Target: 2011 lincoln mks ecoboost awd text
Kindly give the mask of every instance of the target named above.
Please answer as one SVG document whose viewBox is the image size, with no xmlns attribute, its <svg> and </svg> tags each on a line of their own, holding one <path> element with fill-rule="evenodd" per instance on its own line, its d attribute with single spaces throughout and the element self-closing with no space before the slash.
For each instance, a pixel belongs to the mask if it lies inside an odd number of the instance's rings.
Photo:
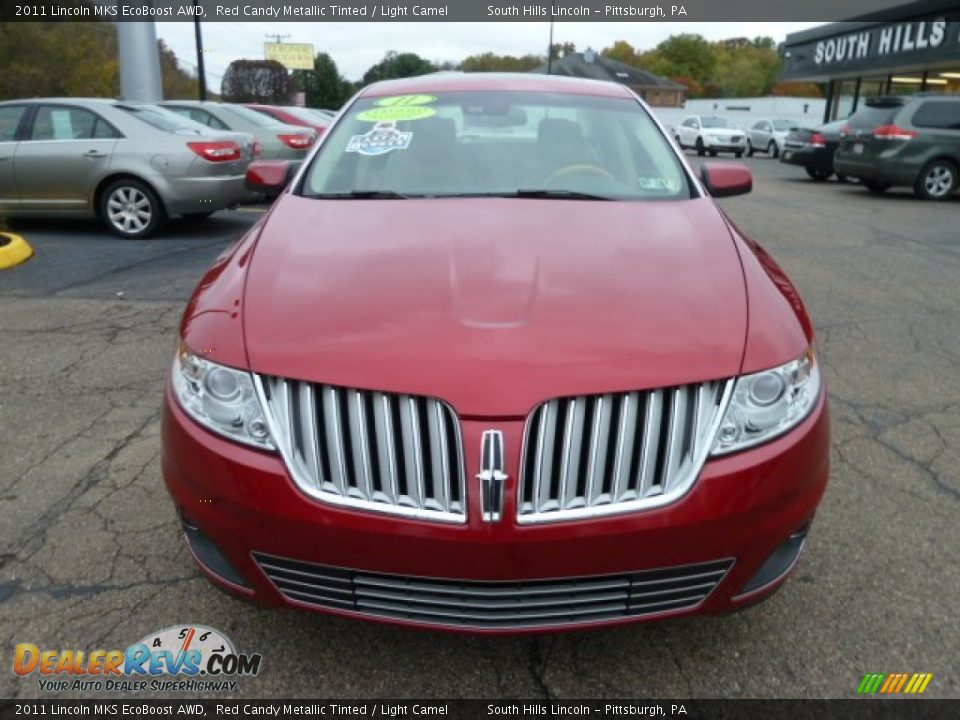
<svg viewBox="0 0 960 720">
<path fill-rule="evenodd" d="M 828 477 L 828 414 L 810 320 L 794 287 L 768 254 L 731 224 L 712 198 L 750 191 L 751 175 L 742 165 L 707 163 L 698 178 L 637 96 L 618 84 L 540 76 L 447 73 L 370 85 L 348 104 L 301 169 L 279 161 L 251 164 L 247 182 L 277 199 L 267 214 L 206 273 L 185 311 L 165 402 L 162 467 L 192 554 L 213 583 L 260 602 L 423 626 L 486 632 L 538 631 L 734 610 L 772 593 L 794 568 Z"/>
</svg>

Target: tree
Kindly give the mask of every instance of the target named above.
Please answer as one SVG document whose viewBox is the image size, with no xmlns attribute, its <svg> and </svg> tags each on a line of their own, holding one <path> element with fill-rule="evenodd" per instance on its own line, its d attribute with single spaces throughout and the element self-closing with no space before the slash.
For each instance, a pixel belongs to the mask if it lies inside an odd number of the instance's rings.
<svg viewBox="0 0 960 720">
<path fill-rule="evenodd" d="M 90 20 L 83 22 L 0 22 L 0 100 L 19 98 L 67 96 L 84 97 L 118 97 L 120 90 L 116 30 L 110 23 Z M 158 46 L 164 96 L 170 98 L 196 97 L 196 78 L 181 67 L 176 55 L 160 40 Z"/>
<path fill-rule="evenodd" d="M 221 94 L 225 102 L 245 103 L 288 104 L 291 100 L 295 87 L 293 79 L 282 64 L 274 60 L 252 60 L 242 59 L 232 61 L 225 71 L 221 85 Z"/>
<path fill-rule="evenodd" d="M 642 54 L 640 64 L 643 68 L 660 75 L 668 76 L 683 75 L 697 79 L 701 82 L 712 75 L 716 62 L 716 47 L 698 34 L 681 34 L 672 36 L 652 50 Z"/>
<path fill-rule="evenodd" d="M 601 56 L 612 59 L 629 65 L 638 66 L 640 61 L 640 55 L 630 43 L 624 40 L 618 40 L 611 46 L 601 50 Z"/>
<path fill-rule="evenodd" d="M 409 77 L 431 73 L 435 71 L 433 64 L 414 53 L 399 53 L 391 50 L 386 53 L 381 61 L 367 70 L 362 79 L 362 84 L 365 85 L 382 80 Z"/>
<path fill-rule="evenodd" d="M 534 69 L 544 64 L 545 60 L 542 56 L 534 55 L 515 56 L 509 55 L 498 55 L 491 52 L 487 52 L 482 54 L 469 56 L 462 61 L 460 69 L 465 72 L 526 72 Z"/>
<path fill-rule="evenodd" d="M 554 43 L 551 47 L 551 53 L 552 59 L 557 59 L 576 52 L 576 45 L 572 42 L 565 42 L 563 43 Z"/>
<path fill-rule="evenodd" d="M 165 99 L 196 99 L 198 95 L 198 78 L 181 67 L 178 59 L 173 51 L 160 39 L 158 43 L 163 94 Z"/>
<path fill-rule="evenodd" d="M 307 107 L 337 109 L 342 106 L 352 93 L 353 87 L 340 73 L 335 62 L 328 53 L 322 52 L 315 55 L 313 71 L 294 71 L 298 89 L 305 93 Z"/>
</svg>

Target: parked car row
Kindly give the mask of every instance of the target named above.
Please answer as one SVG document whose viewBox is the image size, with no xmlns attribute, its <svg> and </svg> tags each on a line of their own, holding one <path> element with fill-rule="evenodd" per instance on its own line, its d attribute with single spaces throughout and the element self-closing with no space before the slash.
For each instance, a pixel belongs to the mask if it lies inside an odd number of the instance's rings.
<svg viewBox="0 0 960 720">
<path fill-rule="evenodd" d="M 960 189 L 960 96 L 919 94 L 912 96 L 880 97 L 866 100 L 862 108 L 848 119 L 823 126 L 817 130 L 796 130 L 788 138 L 781 161 L 805 166 L 810 177 L 816 180 L 825 180 L 835 173 L 840 180 L 854 178 L 872 192 L 881 193 L 894 186 L 910 186 L 918 197 L 930 200 L 947 200 Z"/>
<path fill-rule="evenodd" d="M 97 217 L 116 235 L 133 239 L 145 238 L 155 233 L 167 219 L 175 217 L 202 217 L 257 197 L 245 187 L 245 171 L 254 158 L 301 161 L 332 119 L 318 114 L 313 122 L 284 123 L 269 113 L 238 105 L 214 102 L 170 101 L 157 104 L 134 103 L 108 99 L 52 98 L 0 102 L 0 212 L 10 217 L 33 216 Z"/>
</svg>

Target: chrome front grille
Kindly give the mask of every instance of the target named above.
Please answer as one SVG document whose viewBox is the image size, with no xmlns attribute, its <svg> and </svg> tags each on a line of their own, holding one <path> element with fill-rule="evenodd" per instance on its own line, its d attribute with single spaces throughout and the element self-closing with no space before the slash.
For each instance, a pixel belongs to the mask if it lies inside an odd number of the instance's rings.
<svg viewBox="0 0 960 720">
<path fill-rule="evenodd" d="M 520 523 L 547 522 L 633 511 L 667 504 L 683 495 L 695 481 L 715 435 L 733 383 L 729 381 L 718 381 L 648 391 L 555 399 L 541 405 L 530 415 L 525 434 L 518 502 Z"/>
<path fill-rule="evenodd" d="M 448 405 L 434 398 L 344 388 L 259 375 L 257 383 L 272 432 L 292 478 L 305 493 L 330 503 L 436 521 L 465 522 L 464 464 L 458 417 Z"/>
<path fill-rule="evenodd" d="M 685 610 L 701 604 L 723 578 L 733 563 L 732 559 L 626 574 L 550 580 L 510 581 L 482 581 L 426 578 L 366 572 L 319 565 L 256 553 L 255 558 L 262 570 L 281 594 L 290 600 L 321 608 L 344 610 L 372 617 L 399 619 L 450 627 L 497 629 L 571 625 Z"/>
</svg>

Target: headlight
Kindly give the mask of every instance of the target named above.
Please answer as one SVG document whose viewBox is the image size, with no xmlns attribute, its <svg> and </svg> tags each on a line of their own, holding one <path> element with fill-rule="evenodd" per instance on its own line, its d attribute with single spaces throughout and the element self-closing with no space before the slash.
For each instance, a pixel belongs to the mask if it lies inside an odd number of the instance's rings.
<svg viewBox="0 0 960 720">
<path fill-rule="evenodd" d="M 250 373 L 223 366 L 194 355 L 181 343 L 172 368 L 172 388 L 181 406 L 196 422 L 225 437 L 263 449 L 272 450 L 276 447 L 272 439 L 254 387 Z"/>
<path fill-rule="evenodd" d="M 799 359 L 773 369 L 737 378 L 731 399 L 718 431 L 711 454 L 715 456 L 739 451 L 780 436 L 801 422 L 810 412 L 819 398 L 821 382 L 818 365 L 811 347 Z"/>
</svg>

